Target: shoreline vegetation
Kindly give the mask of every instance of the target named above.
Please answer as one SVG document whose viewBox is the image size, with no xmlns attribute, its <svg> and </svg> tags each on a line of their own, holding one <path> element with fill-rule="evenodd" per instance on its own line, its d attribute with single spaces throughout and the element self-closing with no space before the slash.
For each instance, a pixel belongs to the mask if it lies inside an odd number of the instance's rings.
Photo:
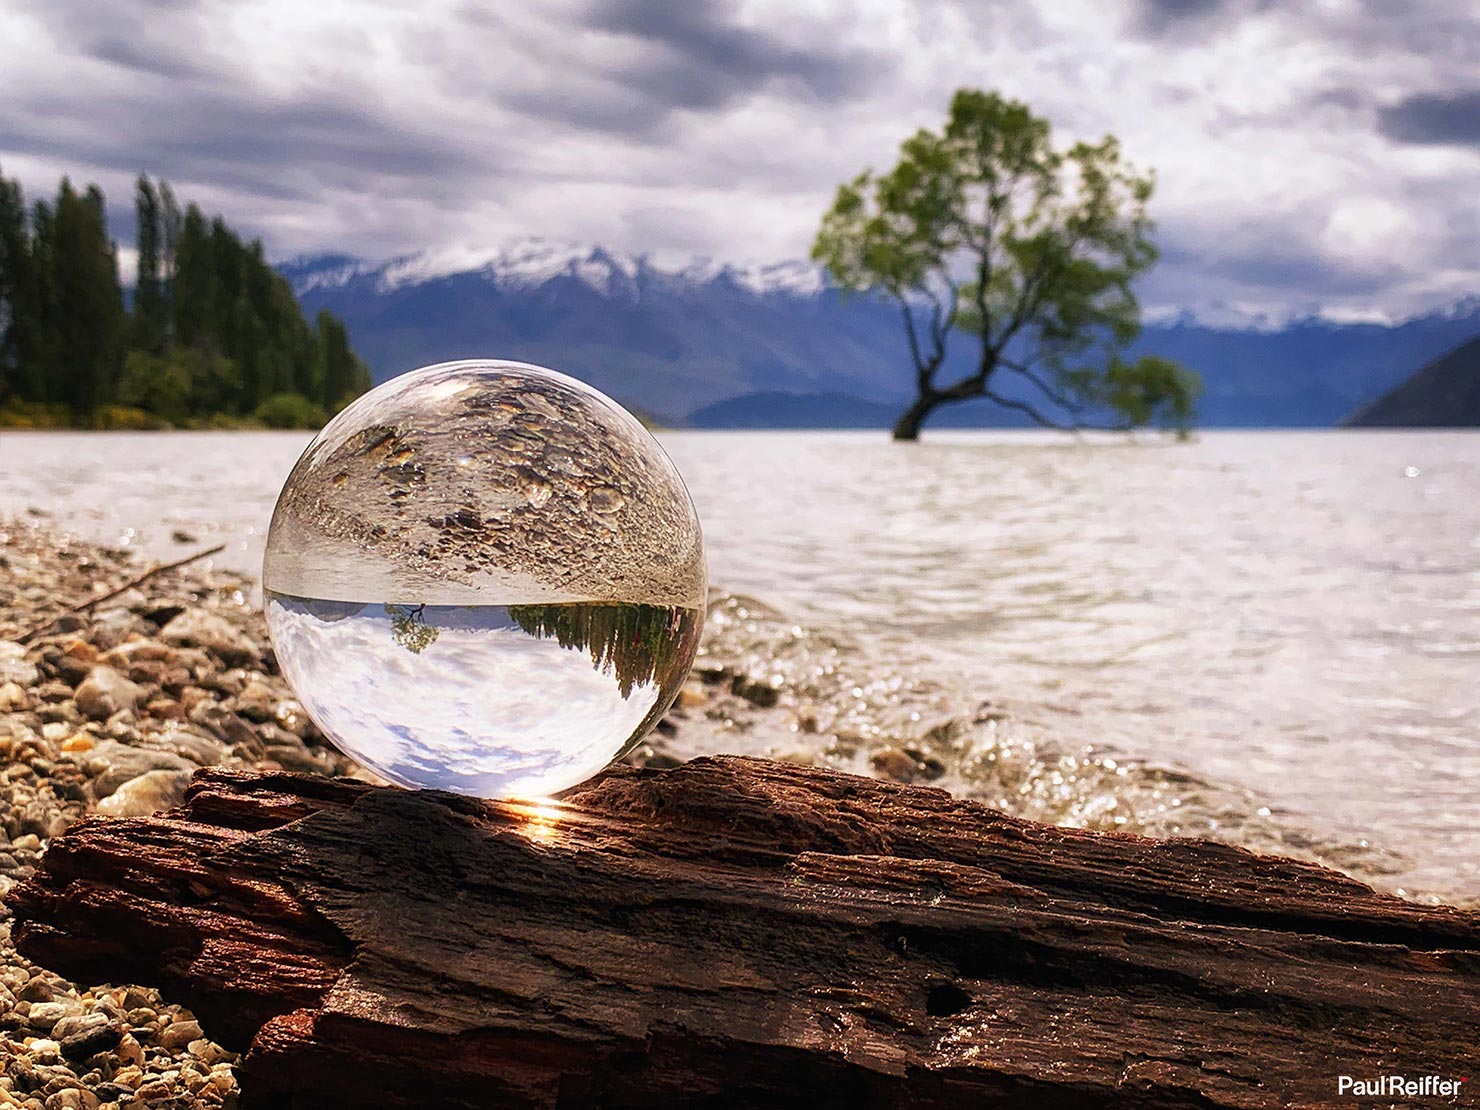
<svg viewBox="0 0 1480 1110">
<path fill-rule="evenodd" d="M 126 297 L 119 278 L 117 245 L 109 236 L 105 196 L 95 184 L 79 191 L 64 177 L 53 200 L 28 205 L 18 182 L 0 176 L 0 427 L 124 430 L 250 428 L 316 428 L 371 386 L 368 369 L 351 348 L 343 322 L 325 310 L 309 323 L 288 284 L 266 261 L 261 240 L 243 241 L 219 215 L 208 217 L 194 202 L 181 207 L 168 183 L 139 176 L 135 192 L 137 266 L 132 296 Z"/>
</svg>

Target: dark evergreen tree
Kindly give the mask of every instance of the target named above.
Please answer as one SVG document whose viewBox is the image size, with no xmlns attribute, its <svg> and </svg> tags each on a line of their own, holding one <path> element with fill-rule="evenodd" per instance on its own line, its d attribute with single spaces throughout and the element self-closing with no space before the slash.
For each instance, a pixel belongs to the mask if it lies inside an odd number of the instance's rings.
<svg viewBox="0 0 1480 1110">
<path fill-rule="evenodd" d="M 157 190 L 160 219 L 160 271 L 162 290 L 164 298 L 164 317 L 168 330 L 173 340 L 173 304 L 171 294 L 177 263 L 178 246 L 182 230 L 183 216 L 169 183 L 161 180 Z"/>
<path fill-rule="evenodd" d="M 21 374 L 22 364 L 20 355 L 26 329 L 30 322 L 27 318 L 27 293 L 30 260 L 24 196 L 19 183 L 0 176 L 0 404 L 11 397 L 20 397 L 24 390 Z"/>
<path fill-rule="evenodd" d="M 307 398 L 317 398 L 321 395 L 319 369 L 319 345 L 315 331 L 304 318 L 287 281 L 271 270 L 265 270 L 262 280 L 266 283 L 267 291 L 264 319 L 274 339 L 271 372 L 264 390 L 268 395 L 285 392 L 298 393 Z"/>
<path fill-rule="evenodd" d="M 135 202 L 137 225 L 137 266 L 131 329 L 131 343 L 134 348 L 156 355 L 163 353 L 169 338 L 168 310 L 166 301 L 163 256 L 162 214 L 159 196 L 147 176 L 141 174 L 137 181 Z"/>
<path fill-rule="evenodd" d="M 242 242 L 220 216 L 210 219 L 193 203 L 182 213 L 169 184 L 140 175 L 134 192 L 138 224 L 138 271 L 132 315 L 123 310 L 115 247 L 108 237 L 103 194 L 94 186 L 82 194 L 63 178 L 55 204 L 37 203 L 28 214 L 19 186 L 0 177 L 0 405 L 35 402 L 70 408 L 72 422 L 95 422 L 97 411 L 115 400 L 171 424 L 209 422 L 220 416 L 251 416 L 273 426 L 309 426 L 370 386 L 368 371 L 350 348 L 343 324 L 327 312 L 310 326 L 287 281 L 268 264 L 260 241 Z M 19 413 L 21 421 L 56 418 L 45 411 Z M 108 414 L 137 425 L 139 415 Z"/>
<path fill-rule="evenodd" d="M 29 322 L 20 338 L 19 355 L 24 399 L 44 403 L 59 403 L 65 400 L 59 366 L 61 319 L 56 286 L 57 222 L 53 208 L 42 200 L 32 206 L 30 222 L 29 264 L 27 268 L 24 319 Z"/>
<path fill-rule="evenodd" d="M 210 230 L 212 274 L 211 317 L 211 332 L 215 339 L 216 348 L 230 357 L 237 356 L 239 350 L 234 333 L 234 306 L 242 285 L 243 256 L 245 252 L 241 243 L 218 215 L 212 219 Z"/>
<path fill-rule="evenodd" d="M 364 366 L 351 350 L 344 324 L 326 310 L 322 310 L 317 316 L 319 381 L 320 385 L 319 399 L 325 410 L 332 413 L 337 411 L 365 389 L 368 375 Z"/>
<path fill-rule="evenodd" d="M 269 336 L 254 308 L 247 291 L 239 292 L 233 303 L 231 327 L 237 347 L 235 361 L 239 368 L 240 392 L 238 400 L 238 411 L 250 413 L 268 395 L 263 392 L 262 371 L 266 350 L 269 345 Z"/>
<path fill-rule="evenodd" d="M 106 199 L 100 187 L 91 183 L 84 194 L 86 258 L 88 262 L 88 290 L 85 300 L 89 307 L 87 323 L 96 328 L 92 343 L 91 382 L 93 389 L 92 405 L 110 402 L 122 364 L 127 342 L 128 317 L 125 308 L 119 269 L 117 244 L 109 235 Z"/>
<path fill-rule="evenodd" d="M 241 368 L 244 413 L 252 413 L 268 397 L 279 390 L 276 366 L 283 361 L 276 350 L 284 341 L 279 322 L 271 319 L 271 297 L 274 278 L 278 276 L 266 263 L 260 241 L 253 241 L 245 255 L 241 287 L 235 303 L 233 327 L 238 345 L 237 360 Z"/>
<path fill-rule="evenodd" d="M 214 321 L 215 268 L 212 254 L 213 242 L 206 219 L 198 207 L 192 203 L 187 208 L 181 224 L 175 251 L 173 276 L 170 292 L 175 341 L 183 346 L 207 349 L 216 347 L 212 326 Z"/>
<path fill-rule="evenodd" d="M 55 314 L 52 319 L 57 354 L 54 370 L 59 376 L 61 398 L 70 406 L 75 420 L 90 422 L 95 409 L 109 402 L 121 367 L 125 321 L 114 244 L 108 239 L 104 196 L 95 185 L 80 196 L 64 177 L 56 205 L 52 267 Z"/>
</svg>

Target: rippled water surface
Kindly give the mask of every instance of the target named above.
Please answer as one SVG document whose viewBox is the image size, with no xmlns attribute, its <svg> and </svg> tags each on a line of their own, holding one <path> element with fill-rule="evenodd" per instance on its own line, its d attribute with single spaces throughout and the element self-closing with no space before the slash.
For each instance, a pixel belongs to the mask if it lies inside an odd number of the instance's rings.
<svg viewBox="0 0 1480 1110">
<path fill-rule="evenodd" d="M 1105 828 L 1205 834 L 1324 859 L 1389 889 L 1470 902 L 1480 896 L 1480 433 L 1209 432 L 1190 445 L 1060 440 L 1027 433 L 940 433 L 910 448 L 873 433 L 671 433 L 662 440 L 687 479 L 705 525 L 712 579 L 722 590 L 706 632 L 706 653 L 778 688 L 777 706 L 705 722 L 675 743 L 823 761 L 856 770 L 895 769 L 903 755 L 930 781 L 1034 817 Z M 0 512 L 39 507 L 81 534 L 175 555 L 223 538 L 231 545 L 221 562 L 256 573 L 273 498 L 307 438 L 293 433 L 132 434 L 0 433 Z"/>
</svg>

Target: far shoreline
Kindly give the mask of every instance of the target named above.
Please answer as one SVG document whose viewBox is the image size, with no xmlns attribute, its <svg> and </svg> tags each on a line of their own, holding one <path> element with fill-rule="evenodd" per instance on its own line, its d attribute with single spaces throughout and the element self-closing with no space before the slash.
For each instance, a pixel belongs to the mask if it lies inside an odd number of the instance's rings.
<svg viewBox="0 0 1480 1110">
<path fill-rule="evenodd" d="M 1155 433 L 1081 432 L 1074 434 L 1036 428 L 968 427 L 944 427 L 926 430 L 918 444 L 902 444 L 902 450 L 918 449 L 933 442 L 950 442 L 961 437 L 997 437 L 1028 442 L 1097 445 L 1121 444 L 1143 447 L 1164 444 L 1174 447 L 1182 445 Z M 1203 436 L 1252 435 L 1338 435 L 1343 438 L 1426 435 L 1463 435 L 1480 433 L 1480 426 L 1407 427 L 1333 426 L 1246 426 L 1199 426 L 1186 443 L 1194 444 Z M 74 434 L 96 436 L 140 435 L 247 434 L 294 434 L 313 436 L 320 428 L 278 428 L 246 424 L 221 427 L 97 428 L 66 426 L 38 427 L 0 424 L 0 437 L 15 435 Z M 888 429 L 875 427 L 743 426 L 717 427 L 658 426 L 648 429 L 655 435 L 679 434 L 696 435 L 771 434 L 850 435 L 888 438 Z"/>
</svg>

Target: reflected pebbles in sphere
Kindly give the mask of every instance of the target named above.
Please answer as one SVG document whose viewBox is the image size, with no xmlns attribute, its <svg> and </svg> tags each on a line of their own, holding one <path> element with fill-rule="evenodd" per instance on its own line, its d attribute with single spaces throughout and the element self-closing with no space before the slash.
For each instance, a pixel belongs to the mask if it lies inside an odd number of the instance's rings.
<svg viewBox="0 0 1480 1110">
<path fill-rule="evenodd" d="M 592 387 L 550 370 L 504 361 L 465 361 L 431 366 L 395 378 L 354 401 L 318 434 L 295 466 L 278 499 L 267 542 L 263 574 L 269 625 L 280 665 L 311 717 L 341 750 L 394 783 L 487 797 L 544 796 L 581 782 L 632 747 L 668 708 L 693 663 L 704 616 L 706 573 L 700 525 L 674 464 L 635 418 Z"/>
</svg>

